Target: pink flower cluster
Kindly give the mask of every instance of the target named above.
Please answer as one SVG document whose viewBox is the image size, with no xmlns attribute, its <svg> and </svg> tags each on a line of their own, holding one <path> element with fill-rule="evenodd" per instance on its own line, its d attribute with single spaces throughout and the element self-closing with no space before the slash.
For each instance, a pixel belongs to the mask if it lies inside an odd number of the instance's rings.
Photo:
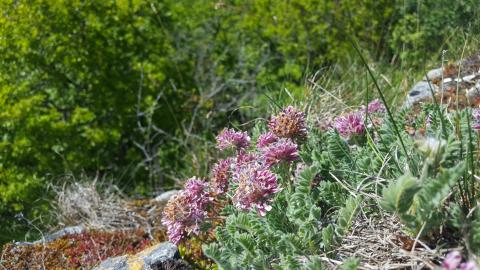
<svg viewBox="0 0 480 270">
<path fill-rule="evenodd" d="M 364 119 L 362 114 L 359 112 L 354 112 L 349 114 L 336 118 L 333 126 L 343 138 L 348 139 L 358 135 L 363 135 L 365 131 Z"/>
<path fill-rule="evenodd" d="M 258 137 L 257 147 L 258 149 L 262 149 L 270 145 L 270 144 L 278 141 L 278 137 L 276 135 L 269 131 L 269 132 L 262 134 Z"/>
<path fill-rule="evenodd" d="M 306 132 L 304 114 L 289 106 L 279 114 L 273 117 L 269 124 L 270 131 L 259 136 L 257 143 L 257 149 L 250 149 L 250 138 L 246 132 L 236 131 L 232 129 L 223 129 L 217 137 L 217 146 L 219 150 L 235 149 L 236 156 L 218 160 L 214 165 L 210 174 L 210 179 L 208 183 L 196 178 L 192 178 L 187 181 L 184 189 L 169 201 L 164 210 L 162 222 L 167 228 L 167 232 L 171 242 L 178 244 L 186 237 L 190 235 L 198 235 L 200 231 L 200 226 L 209 215 L 209 210 L 215 212 L 218 206 L 228 202 L 226 194 L 231 193 L 231 201 L 235 207 L 243 211 L 255 210 L 263 217 L 272 208 L 271 204 L 274 194 L 281 190 L 277 181 L 277 176 L 271 171 L 272 167 L 284 162 L 288 164 L 299 159 L 298 147 L 294 140 L 306 138 Z"/>
<path fill-rule="evenodd" d="M 369 114 L 378 113 L 382 113 L 386 112 L 386 108 L 382 102 L 378 99 L 376 99 L 372 101 L 367 105 L 368 112 Z M 363 106 L 362 111 L 365 111 L 365 109 Z"/>
<path fill-rule="evenodd" d="M 294 142 L 289 139 L 282 138 L 277 141 L 270 144 L 266 147 L 262 149 L 263 157 L 266 166 L 271 167 L 278 164 L 282 162 L 291 162 L 299 159 L 298 151 L 297 146 Z"/>
<path fill-rule="evenodd" d="M 245 211 L 253 209 L 256 209 L 260 216 L 265 216 L 267 211 L 270 211 L 272 207 L 268 204 L 272 201 L 271 195 L 277 193 L 279 190 L 276 177 L 271 171 L 256 164 L 248 164 L 238 169 L 234 174 L 234 180 L 238 185 L 232 200 L 235 206 L 239 209 Z"/>
<path fill-rule="evenodd" d="M 479 268 L 476 263 L 476 262 L 472 260 L 462 263 L 462 257 L 459 251 L 453 251 L 449 253 L 448 253 L 445 258 L 442 264 L 442 269 L 447 270 L 479 270 Z"/>
<path fill-rule="evenodd" d="M 241 151 L 241 152 L 238 153 L 235 159 L 235 170 L 237 170 L 242 167 L 251 163 L 255 163 L 259 160 L 259 156 L 256 154 L 258 153 Z"/>
<path fill-rule="evenodd" d="M 225 194 L 228 190 L 229 185 L 229 181 L 231 174 L 231 170 L 232 160 L 233 159 L 230 158 L 226 159 L 222 159 L 217 162 L 214 166 L 212 170 L 212 174 L 210 182 L 212 191 L 216 194 Z"/>
<path fill-rule="evenodd" d="M 167 232 L 172 243 L 177 244 L 188 235 L 198 235 L 200 231 L 200 224 L 203 222 L 207 215 L 207 208 L 211 199 L 208 192 L 208 184 L 200 179 L 194 177 L 186 181 L 184 190 L 182 190 L 171 199 L 170 199 L 165 208 L 163 213 L 162 224 L 167 227 Z"/>
<path fill-rule="evenodd" d="M 332 128 L 338 131 L 338 132 L 344 139 L 349 140 L 353 138 L 358 136 L 362 136 L 366 132 L 365 119 L 365 113 L 366 109 L 364 107 L 359 110 L 337 117 L 332 124 Z M 384 113 L 386 110 L 385 106 L 377 99 L 376 99 L 371 102 L 367 106 L 369 114 L 373 114 Z M 377 125 L 381 123 L 381 121 L 379 118 L 373 117 L 368 125 L 369 127 L 372 125 Z"/>
<path fill-rule="evenodd" d="M 289 107 L 284 108 L 281 112 L 276 115 L 271 117 L 268 125 L 270 131 L 278 137 L 282 138 L 299 139 L 304 139 L 307 134 L 307 129 L 305 123 L 305 114 L 291 106 L 287 106 Z"/>
<path fill-rule="evenodd" d="M 232 129 L 228 129 L 224 128 L 216 138 L 217 142 L 217 148 L 220 150 L 230 149 L 232 148 L 238 150 L 245 149 L 243 148 L 248 148 L 250 144 L 250 138 L 247 133 L 248 132 L 236 132 L 236 131 Z"/>
</svg>

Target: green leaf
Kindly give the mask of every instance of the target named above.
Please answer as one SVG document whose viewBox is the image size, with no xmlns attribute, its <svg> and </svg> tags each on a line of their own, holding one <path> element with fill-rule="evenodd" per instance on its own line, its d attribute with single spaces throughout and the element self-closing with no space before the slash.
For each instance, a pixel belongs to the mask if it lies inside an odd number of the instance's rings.
<svg viewBox="0 0 480 270">
<path fill-rule="evenodd" d="M 349 258 L 344 261 L 340 267 L 341 270 L 354 270 L 358 269 L 359 263 L 360 263 L 360 259 L 356 258 L 352 257 L 354 258 Z"/>
<path fill-rule="evenodd" d="M 318 256 L 313 256 L 309 258 L 308 257 L 308 261 L 306 265 L 305 264 L 305 269 L 308 270 L 321 270 L 325 269 L 321 260 Z"/>
<path fill-rule="evenodd" d="M 249 235 L 244 233 L 238 233 L 235 235 L 235 239 L 240 246 L 249 254 L 252 256 L 256 256 L 255 251 L 256 244 L 255 241 L 252 236 Z"/>
<path fill-rule="evenodd" d="M 480 210 L 477 209 L 475 212 L 474 218 L 469 227 L 470 227 L 469 236 L 468 241 L 469 239 L 469 244 L 475 255 L 480 256 Z"/>
<path fill-rule="evenodd" d="M 443 202 L 451 192 L 451 188 L 459 179 L 463 174 L 465 170 L 466 166 L 466 162 L 461 162 L 454 167 L 445 170 L 437 177 L 433 179 L 430 179 L 422 189 L 421 195 L 425 203 L 431 206 L 429 210 L 437 208 L 443 204 Z"/>
<path fill-rule="evenodd" d="M 326 252 L 330 251 L 335 243 L 335 236 L 334 229 L 332 224 L 330 224 L 322 230 L 322 237 L 323 241 L 324 249 Z"/>
<path fill-rule="evenodd" d="M 420 189 L 419 183 L 416 178 L 410 175 L 404 175 L 383 190 L 383 198 L 380 202 L 380 206 L 384 209 L 391 212 L 404 213 L 409 209 L 412 204 L 414 197 Z"/>
<path fill-rule="evenodd" d="M 348 198 L 348 199 L 345 206 L 339 210 L 338 215 L 336 231 L 339 236 L 344 236 L 349 229 L 351 225 L 356 217 L 358 212 L 358 208 L 362 200 L 360 196 L 356 198 L 352 197 Z"/>
</svg>

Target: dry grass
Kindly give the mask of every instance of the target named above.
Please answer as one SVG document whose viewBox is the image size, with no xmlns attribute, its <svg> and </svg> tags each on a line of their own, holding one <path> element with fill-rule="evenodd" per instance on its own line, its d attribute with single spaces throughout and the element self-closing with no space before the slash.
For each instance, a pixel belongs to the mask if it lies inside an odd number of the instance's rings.
<svg viewBox="0 0 480 270">
<path fill-rule="evenodd" d="M 339 85 L 332 81 L 331 70 L 321 70 L 306 79 L 306 92 L 308 108 L 307 109 L 307 113 L 316 126 L 321 126 L 349 108 L 345 100 L 344 94 L 346 86 L 342 84 Z M 335 88 L 331 86 L 335 84 Z"/>
<path fill-rule="evenodd" d="M 78 225 L 82 225 L 86 228 L 90 229 L 111 231 L 135 229 L 141 228 L 150 233 L 160 230 L 163 228 L 160 222 L 161 214 L 164 204 L 153 200 L 127 200 L 122 194 L 116 186 L 112 185 L 105 187 L 99 188 L 97 181 L 81 183 L 77 182 L 54 189 L 57 195 L 57 199 L 54 205 L 53 212 L 58 222 L 59 227 Z"/>
<path fill-rule="evenodd" d="M 323 261 L 332 269 L 337 269 L 340 264 L 348 258 L 354 257 L 360 259 L 360 269 L 370 270 L 375 269 L 436 269 L 439 264 L 439 260 L 448 250 L 436 249 L 432 249 L 420 240 L 411 237 L 404 233 L 402 225 L 394 215 L 388 214 L 379 210 L 380 214 L 374 217 L 368 216 L 364 214 L 360 214 L 353 225 L 350 234 L 344 237 L 342 244 L 334 251 L 338 254 L 334 259 L 323 257 Z"/>
</svg>

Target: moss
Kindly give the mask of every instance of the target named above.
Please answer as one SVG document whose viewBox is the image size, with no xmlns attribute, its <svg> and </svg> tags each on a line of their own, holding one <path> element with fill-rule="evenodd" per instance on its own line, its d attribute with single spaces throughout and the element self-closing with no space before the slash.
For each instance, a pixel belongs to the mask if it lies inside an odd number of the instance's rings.
<svg viewBox="0 0 480 270">
<path fill-rule="evenodd" d="M 115 232 L 93 231 L 89 231 L 79 234 L 69 235 L 46 244 L 37 244 L 29 246 L 20 246 L 12 244 L 8 244 L 3 247 L 1 264 L 7 269 L 12 270 L 37 269 L 89 269 L 96 265 L 103 260 L 110 257 L 126 254 L 135 254 L 149 246 L 154 242 L 159 241 L 164 241 L 164 234 L 157 233 L 157 240 L 151 240 L 145 232 L 141 230 L 134 231 L 119 231 Z"/>
</svg>

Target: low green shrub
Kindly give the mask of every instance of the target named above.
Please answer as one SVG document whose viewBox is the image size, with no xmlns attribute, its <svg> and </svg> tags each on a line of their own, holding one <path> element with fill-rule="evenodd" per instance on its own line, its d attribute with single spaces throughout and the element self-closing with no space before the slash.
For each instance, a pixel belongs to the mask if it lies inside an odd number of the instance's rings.
<svg viewBox="0 0 480 270">
<path fill-rule="evenodd" d="M 425 105 L 420 113 L 404 110 L 395 115 L 395 123 L 387 115 L 387 108 L 377 99 L 366 106 L 336 117 L 321 130 L 306 124 L 304 114 L 290 106 L 270 118 L 267 131 L 262 121 L 254 128 L 252 138 L 245 132 L 224 129 L 217 137 L 217 146 L 226 157 L 214 165 L 208 182 L 192 177 L 178 196 L 170 200 L 164 213 L 163 221 L 171 242 L 180 243 L 198 235 L 215 233 L 215 237 L 206 240 L 202 251 L 222 269 L 252 268 L 259 269 L 321 269 L 325 267 L 322 259 L 335 257 L 343 238 L 347 235 L 360 210 L 367 216 L 378 212 L 380 207 L 398 216 L 412 239 L 419 238 L 431 248 L 465 246 L 471 257 L 478 256 L 478 213 L 477 209 L 479 187 L 475 177 L 476 157 L 479 137 L 476 130 L 480 125 L 480 112 L 466 109 L 448 113 L 442 105 Z M 354 269 L 362 263 L 358 257 L 344 262 L 344 269 Z"/>
</svg>

